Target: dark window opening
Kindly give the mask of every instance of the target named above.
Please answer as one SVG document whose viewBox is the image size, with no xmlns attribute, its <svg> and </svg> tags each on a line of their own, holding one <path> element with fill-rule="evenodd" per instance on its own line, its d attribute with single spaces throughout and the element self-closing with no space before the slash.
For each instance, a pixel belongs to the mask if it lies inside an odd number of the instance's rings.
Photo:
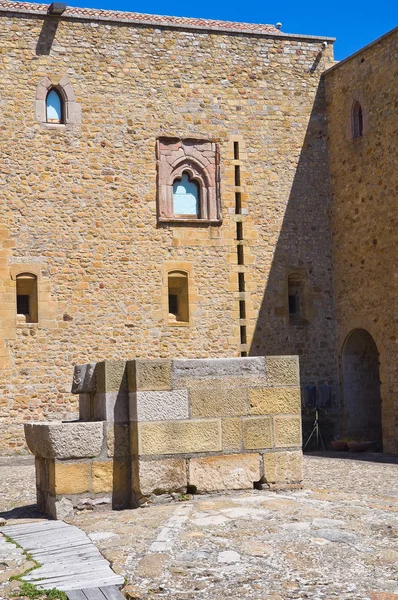
<svg viewBox="0 0 398 600">
<path fill-rule="evenodd" d="M 28 315 L 30 314 L 29 305 L 29 295 L 17 295 L 17 313 L 23 315 Z"/>
<path fill-rule="evenodd" d="M 298 315 L 298 299 L 297 295 L 289 295 L 288 299 L 289 303 L 289 315 L 294 316 Z"/>
<path fill-rule="evenodd" d="M 177 316 L 178 314 L 178 295 L 176 294 L 169 294 L 169 313 Z"/>
<path fill-rule="evenodd" d="M 362 137 L 363 133 L 363 112 L 360 104 L 357 100 L 353 106 L 352 114 L 353 124 L 353 135 L 354 139 Z"/>
</svg>

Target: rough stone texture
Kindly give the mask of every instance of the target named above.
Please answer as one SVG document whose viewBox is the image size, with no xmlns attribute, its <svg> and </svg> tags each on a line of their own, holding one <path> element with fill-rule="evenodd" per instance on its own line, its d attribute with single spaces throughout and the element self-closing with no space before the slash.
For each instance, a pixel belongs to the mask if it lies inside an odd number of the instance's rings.
<svg viewBox="0 0 398 600">
<path fill-rule="evenodd" d="M 251 415 L 285 413 L 300 414 L 301 410 L 301 403 L 300 388 L 253 388 L 249 390 L 249 411 Z"/>
<path fill-rule="evenodd" d="M 242 432 L 242 418 L 223 418 L 222 421 L 222 450 L 242 450 L 242 441 L 243 437 Z"/>
<path fill-rule="evenodd" d="M 185 28 L 162 28 L 157 25 L 57 19 L 53 40 L 44 16 L 22 16 L 1 11 L 0 43 L 5 55 L 0 78 L 2 110 L 1 144 L 5 166 L 1 203 L 2 225 L 0 230 L 1 312 L 0 453 L 24 451 L 21 423 L 30 419 L 69 418 L 77 412 L 77 399 L 70 396 L 71 365 L 102 359 L 239 356 L 242 350 L 258 355 L 301 353 L 302 382 L 335 382 L 337 370 L 328 213 L 329 199 L 326 154 L 325 109 L 320 75 L 332 62 L 332 43 L 321 53 L 320 40 L 283 37 L 276 33 L 265 36 Z M 202 227 L 163 225 L 156 227 L 156 140 L 163 135 L 210 140 L 219 145 L 222 225 Z M 46 77 L 59 83 L 66 74 L 82 113 L 79 131 L 67 127 L 45 128 L 37 121 L 34 108 L 37 85 Z M 165 290 L 163 263 L 183 261 L 191 264 L 193 288 L 190 326 L 173 328 L 165 319 L 162 306 Z M 39 289 L 39 324 L 15 324 L 15 278 L 10 277 L 11 267 L 37 274 Z M 286 268 L 305 268 L 310 308 L 308 322 L 297 325 L 288 321 Z M 247 347 L 240 347 L 238 272 L 245 271 Z M 237 265 L 236 220 L 243 225 L 244 265 Z M 240 166 L 242 215 L 235 215 L 235 166 Z M 234 158 L 233 143 L 240 145 L 239 160 Z"/>
<path fill-rule="evenodd" d="M 267 356 L 267 368 L 268 380 L 270 385 L 290 385 L 292 386 L 300 384 L 299 365 L 298 357 L 293 356 Z"/>
<path fill-rule="evenodd" d="M 186 462 L 185 459 L 163 459 L 149 461 L 139 460 L 137 465 L 138 471 L 138 478 L 134 479 L 134 469 L 133 472 L 133 490 L 144 495 L 164 493 L 175 491 L 185 491 L 187 484 Z"/>
<path fill-rule="evenodd" d="M 125 457 L 130 455 L 130 428 L 129 424 L 111 423 L 106 423 L 105 426 L 106 430 L 107 452 L 109 457 L 118 456 L 123 456 Z"/>
<path fill-rule="evenodd" d="M 87 462 L 65 463 L 55 462 L 57 463 L 52 463 L 50 474 L 50 481 L 54 481 L 54 493 L 58 496 L 65 494 L 69 495 L 74 494 L 79 494 L 89 492 L 91 487 L 90 477 L 91 471 L 91 464 Z"/>
<path fill-rule="evenodd" d="M 397 159 L 396 152 L 397 118 L 396 95 L 397 82 L 396 59 L 398 48 L 398 31 L 395 29 L 381 41 L 370 46 L 325 74 L 329 144 L 329 159 L 333 197 L 332 210 L 333 253 L 338 335 L 338 347 L 344 369 L 344 350 L 347 337 L 353 330 L 364 329 L 372 336 L 379 354 L 380 375 L 374 379 L 381 381 L 382 432 L 379 424 L 378 436 L 383 438 L 384 452 L 398 453 L 398 410 L 397 405 L 398 383 L 397 341 L 398 335 L 397 306 L 397 252 L 398 242 L 396 221 L 397 199 L 396 193 L 397 177 Z M 367 121 L 363 136 L 356 139 L 352 138 L 351 110 L 356 99 L 360 101 Z M 350 435 L 350 412 L 356 412 L 356 406 L 351 406 L 345 393 L 343 400 L 342 426 L 344 435 Z"/>
<path fill-rule="evenodd" d="M 253 487 L 253 482 L 260 480 L 260 458 L 258 454 L 235 454 L 228 456 L 216 456 L 204 458 L 190 458 L 188 468 L 188 481 L 190 485 L 196 486 L 197 490 L 201 492 L 230 489 L 249 489 Z"/>
<path fill-rule="evenodd" d="M 92 488 L 91 488 L 94 493 L 107 492 L 113 492 L 113 474 L 114 468 L 113 461 L 109 461 L 107 462 L 93 462 L 92 467 Z"/>
<path fill-rule="evenodd" d="M 100 393 L 113 393 L 126 392 L 128 388 L 127 385 L 127 379 L 126 362 L 123 360 L 108 360 L 97 363 L 96 368 L 96 390 Z"/>
<path fill-rule="evenodd" d="M 272 452 L 263 454 L 263 474 L 265 482 L 274 483 L 299 483 L 303 480 L 302 457 L 301 451 L 293 451 L 289 452 Z"/>
<path fill-rule="evenodd" d="M 51 423 L 33 423 L 25 424 L 25 434 L 27 443 L 30 450 L 34 455 L 44 458 L 57 458 L 61 459 L 95 457 L 101 452 L 103 440 L 103 423 L 99 422 L 75 422 L 65 423 L 53 422 Z"/>
<path fill-rule="evenodd" d="M 139 441 L 139 453 L 143 455 L 157 454 L 195 453 L 202 452 L 217 451 L 221 450 L 220 429 L 220 424 L 218 420 L 203 420 L 199 421 L 176 421 L 156 423 L 139 423 L 138 427 Z"/>
<path fill-rule="evenodd" d="M 147 421 L 189 419 L 188 390 L 174 390 L 172 391 L 154 391 L 136 392 L 133 401 L 133 406 L 136 407 L 137 414 L 135 418 L 132 410 L 130 412 L 130 420 Z"/>
<path fill-rule="evenodd" d="M 244 387 L 236 388 L 232 388 L 226 385 L 226 381 L 221 383 L 204 386 L 198 389 L 191 389 L 189 393 L 189 400 L 191 415 L 194 418 L 246 415 L 247 411 L 247 391 Z"/>
<path fill-rule="evenodd" d="M 274 418 L 274 439 L 275 447 L 301 446 L 301 425 L 300 418 L 295 417 L 278 416 Z"/>
<path fill-rule="evenodd" d="M 138 360 L 135 361 L 136 369 L 136 383 L 131 391 L 142 391 L 171 390 L 171 360 L 164 359 L 162 360 L 150 360 L 152 361 Z M 129 385 L 132 379 L 129 373 Z"/>
<path fill-rule="evenodd" d="M 243 432 L 244 448 L 249 450 L 252 449 L 271 448 L 273 446 L 272 433 L 272 422 L 270 417 L 255 417 L 248 419 L 244 419 L 243 424 Z"/>
<path fill-rule="evenodd" d="M 225 359 L 221 358 L 215 359 L 205 359 L 197 360 L 193 359 L 187 360 L 182 360 L 174 359 L 172 363 L 172 374 L 173 378 L 194 378 L 217 377 L 241 377 L 251 375 L 265 375 L 265 357 L 250 357 L 237 359 L 231 358 Z"/>
</svg>

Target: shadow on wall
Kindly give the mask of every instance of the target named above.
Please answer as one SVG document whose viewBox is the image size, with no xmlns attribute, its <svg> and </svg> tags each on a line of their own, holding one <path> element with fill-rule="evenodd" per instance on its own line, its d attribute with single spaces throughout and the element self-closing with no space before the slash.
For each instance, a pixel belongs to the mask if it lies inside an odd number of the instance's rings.
<svg viewBox="0 0 398 600">
<path fill-rule="evenodd" d="M 336 328 L 333 289 L 330 218 L 330 195 L 327 150 L 326 112 L 323 80 L 317 91 L 287 204 L 285 198 L 275 195 L 273 201 L 264 206 L 265 216 L 265 226 L 260 234 L 271 240 L 275 226 L 275 214 L 284 214 L 271 265 L 263 263 L 257 267 L 264 269 L 264 280 L 268 276 L 249 355 L 274 355 L 299 354 L 301 386 L 326 384 L 332 387 L 332 404 L 326 415 L 323 411 L 321 418 L 321 429 L 326 445 L 333 435 L 334 423 L 338 423 L 338 365 L 336 345 Z M 307 439 L 313 425 L 313 414 L 303 412 L 303 440 Z"/>
</svg>

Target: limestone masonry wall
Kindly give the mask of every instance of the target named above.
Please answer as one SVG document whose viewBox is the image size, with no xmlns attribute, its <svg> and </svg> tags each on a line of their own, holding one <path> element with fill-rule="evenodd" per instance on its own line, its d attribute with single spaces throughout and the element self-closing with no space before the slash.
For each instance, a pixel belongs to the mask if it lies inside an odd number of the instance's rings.
<svg viewBox="0 0 398 600">
<path fill-rule="evenodd" d="M 337 370 L 331 251 L 324 93 L 319 74 L 333 63 L 332 44 L 323 50 L 322 40 L 188 29 L 1 12 L 0 36 L 0 142 L 2 147 L 0 257 L 0 454 L 25 451 L 22 429 L 24 421 L 72 418 L 77 412 L 77 404 L 70 395 L 71 365 L 111 359 L 151 359 L 295 354 L 300 356 L 301 384 L 330 384 L 336 393 Z M 156 146 L 158 138 L 200 139 L 216 145 L 219 158 L 221 219 L 217 224 L 158 223 Z M 190 322 L 180 328 L 167 321 L 167 269 L 179 269 L 189 274 Z M 26 272 L 38 275 L 38 324 L 16 320 L 16 275 Z M 68 118 L 66 124 L 43 123 L 42 97 L 49 84 L 67 87 Z M 303 319 L 289 318 L 287 275 L 298 270 L 303 275 Z M 141 444 L 148 450 L 146 430 L 154 425 L 142 424 Z M 219 428 L 219 417 L 209 417 L 211 427 Z M 280 431 L 270 419 L 264 430 Z M 239 272 L 244 274 L 244 290 L 239 285 Z M 236 210 L 237 193 L 241 204 Z"/>
<path fill-rule="evenodd" d="M 298 358 L 293 356 L 189 360 L 174 359 L 111 361 L 78 367 L 75 373 L 74 392 L 80 392 L 80 418 L 89 420 L 61 423 L 40 423 L 24 425 L 28 446 L 36 457 L 37 500 L 39 509 L 59 518 L 76 506 L 112 503 L 113 508 L 137 506 L 154 494 L 178 492 L 205 492 L 229 489 L 273 488 L 298 487 L 302 480 L 301 412 Z"/>
<path fill-rule="evenodd" d="M 364 329 L 373 337 L 379 353 L 383 432 L 383 447 L 385 452 L 398 453 L 398 366 L 397 362 L 398 316 L 398 290 L 397 269 L 398 259 L 397 196 L 397 146 L 398 126 L 397 83 L 398 30 L 396 29 L 325 74 L 328 119 L 329 153 L 333 196 L 332 210 L 333 247 L 339 352 L 342 361 L 345 339 L 354 329 Z M 359 101 L 363 111 L 363 135 L 353 140 L 352 108 L 355 101 Z"/>
</svg>

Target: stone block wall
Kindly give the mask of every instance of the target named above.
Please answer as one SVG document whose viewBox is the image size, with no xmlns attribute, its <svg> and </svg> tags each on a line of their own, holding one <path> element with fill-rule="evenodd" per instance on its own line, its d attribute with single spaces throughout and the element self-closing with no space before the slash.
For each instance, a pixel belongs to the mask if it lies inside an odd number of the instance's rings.
<svg viewBox="0 0 398 600">
<path fill-rule="evenodd" d="M 110 10 L 108 21 L 80 8 L 77 18 L 69 6 L 64 18 L 47 17 L 41 4 L 32 14 L 27 4 L 0 3 L 2 66 L 0 73 L 2 172 L 3 193 L 0 197 L 4 241 L 0 277 L 0 453 L 25 452 L 21 423 L 32 420 L 73 418 L 78 409 L 76 398 L 70 395 L 70 365 L 129 357 L 148 359 L 173 357 L 204 358 L 247 355 L 300 355 L 301 383 L 335 385 L 337 379 L 334 312 L 329 231 L 329 199 L 324 96 L 319 74 L 333 63 L 333 43 L 323 50 L 323 38 L 289 36 L 271 27 L 263 34 L 243 27 L 243 31 L 186 26 L 184 21 L 164 26 L 159 16 L 153 24 L 120 21 Z M 157 202 L 158 195 L 157 145 L 163 139 L 209 141 L 216 149 L 216 223 L 158 223 Z M 16 324 L 15 283 L 10 274 L 12 266 L 22 264 L 27 272 L 36 273 L 43 290 L 38 323 Z M 75 122 L 62 125 L 45 124 L 38 120 L 36 95 L 49 84 L 68 87 L 68 110 L 74 104 Z M 173 324 L 168 321 L 167 274 L 169 268 L 189 273 L 189 323 Z M 306 322 L 291 323 L 288 316 L 287 275 L 298 268 L 306 277 L 308 305 Z M 236 213 L 236 194 L 240 194 L 240 213 Z M 244 290 L 238 286 L 244 275 Z"/>
<path fill-rule="evenodd" d="M 345 353 L 347 337 L 358 329 L 363 338 L 366 332 L 372 337 L 379 355 L 375 360 L 375 370 L 380 366 L 380 373 L 375 382 L 370 382 L 369 387 L 380 384 L 380 391 L 364 393 L 363 384 L 355 386 L 356 402 L 363 405 L 370 393 L 371 410 L 373 401 L 375 412 L 381 410 L 383 446 L 385 452 L 398 453 L 398 373 L 397 350 L 398 329 L 397 292 L 398 237 L 396 221 L 397 199 L 397 80 L 398 30 L 395 29 L 325 73 L 329 144 L 329 158 L 333 198 L 332 212 L 333 253 L 341 384 L 344 388 Z M 363 115 L 363 136 L 353 138 L 352 108 L 357 100 L 361 104 Z M 347 427 L 347 413 L 351 412 L 354 420 L 356 412 L 363 413 L 364 407 L 348 406 L 349 398 L 343 394 L 342 428 Z M 359 375 L 366 383 L 366 361 L 370 358 L 368 349 L 363 356 L 363 370 L 358 369 Z"/>
<path fill-rule="evenodd" d="M 27 442 L 36 459 L 38 509 L 58 518 L 72 511 L 74 507 L 111 505 L 115 508 L 137 506 L 153 494 L 177 492 L 202 492 L 258 488 L 290 488 L 300 486 L 302 479 L 302 466 L 299 368 L 297 356 L 223 359 L 106 361 L 93 366 L 79 367 L 75 373 L 75 390 L 80 392 L 80 407 L 86 412 L 88 402 L 104 411 L 99 421 L 94 412 L 90 421 L 35 423 L 24 426 Z M 91 372 L 91 376 L 79 379 L 81 372 Z"/>
</svg>

